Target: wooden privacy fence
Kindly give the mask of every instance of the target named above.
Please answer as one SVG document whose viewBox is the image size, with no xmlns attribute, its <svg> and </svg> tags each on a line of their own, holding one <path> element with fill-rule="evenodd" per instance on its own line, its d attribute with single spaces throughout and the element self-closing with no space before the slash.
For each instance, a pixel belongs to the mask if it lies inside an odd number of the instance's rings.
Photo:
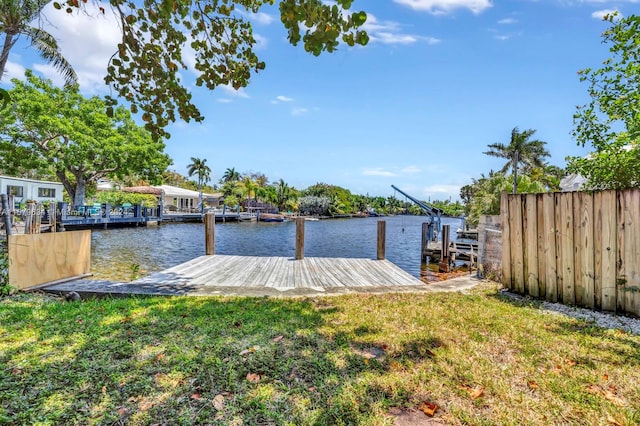
<svg viewBox="0 0 640 426">
<path fill-rule="evenodd" d="M 502 258 L 503 284 L 513 291 L 567 304 L 573 304 L 594 309 L 640 314 L 640 190 L 615 191 L 530 194 L 502 194 L 501 204 L 503 253 Z"/>
<path fill-rule="evenodd" d="M 9 274 L 10 285 L 19 289 L 23 289 L 58 280 L 88 274 L 90 269 L 91 230 L 40 234 L 21 234 L 8 236 Z"/>
</svg>

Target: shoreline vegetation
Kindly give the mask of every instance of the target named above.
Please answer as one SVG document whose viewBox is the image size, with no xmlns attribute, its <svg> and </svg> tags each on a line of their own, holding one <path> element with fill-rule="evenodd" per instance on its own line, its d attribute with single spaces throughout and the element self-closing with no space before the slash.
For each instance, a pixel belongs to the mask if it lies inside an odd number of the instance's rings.
<svg viewBox="0 0 640 426">
<path fill-rule="evenodd" d="M 632 425 L 640 423 L 640 399 L 637 388 L 640 338 L 622 331 L 602 329 L 587 321 L 546 313 L 535 300 L 516 300 L 503 296 L 495 284 L 485 284 L 468 293 L 360 295 L 297 299 L 237 298 L 137 298 L 72 301 L 36 294 L 19 294 L 0 299 L 0 424 L 202 424 L 227 425 L 257 424 L 302 425 L 393 424 L 396 419 L 434 420 L 443 424 L 593 424 Z"/>
</svg>

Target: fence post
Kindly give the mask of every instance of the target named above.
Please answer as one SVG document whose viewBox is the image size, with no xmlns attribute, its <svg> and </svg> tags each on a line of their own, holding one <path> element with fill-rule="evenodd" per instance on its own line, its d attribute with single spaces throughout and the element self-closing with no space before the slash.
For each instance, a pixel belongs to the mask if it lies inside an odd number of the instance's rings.
<svg viewBox="0 0 640 426">
<path fill-rule="evenodd" d="M 215 214 L 212 212 L 207 212 L 205 215 L 205 251 L 206 255 L 215 255 Z"/>
<path fill-rule="evenodd" d="M 386 253 L 386 223 L 383 219 L 377 222 L 377 260 L 384 260 Z"/>
<path fill-rule="evenodd" d="M 12 234 L 11 222 L 11 210 L 9 209 L 8 196 L 5 194 L 0 194 L 2 211 L 4 214 L 4 225 L 6 232 L 7 236 Z"/>
<path fill-rule="evenodd" d="M 423 222 L 422 225 L 421 247 L 421 263 L 425 263 L 426 261 L 426 254 L 428 247 L 429 240 L 428 235 L 428 229 L 429 225 L 427 222 Z"/>
<path fill-rule="evenodd" d="M 441 260 L 439 266 L 439 272 L 449 272 L 449 243 L 450 229 L 450 225 L 443 225 L 442 230 L 442 239 Z"/>
<path fill-rule="evenodd" d="M 304 240 L 305 222 L 305 218 L 296 218 L 296 245 L 295 260 L 302 260 L 304 257 Z"/>
</svg>

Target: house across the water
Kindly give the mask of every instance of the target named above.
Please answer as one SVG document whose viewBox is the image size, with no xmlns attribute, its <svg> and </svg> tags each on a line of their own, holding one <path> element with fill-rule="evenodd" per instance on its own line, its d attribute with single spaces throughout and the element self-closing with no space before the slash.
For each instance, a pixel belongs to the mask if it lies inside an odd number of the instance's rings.
<svg viewBox="0 0 640 426">
<path fill-rule="evenodd" d="M 63 202 L 63 192 L 64 188 L 62 183 L 29 179 L 23 178 L 4 176 L 0 175 L 0 192 L 13 197 L 13 202 L 17 205 L 31 200 L 41 203 L 46 201 L 51 202 Z"/>
</svg>

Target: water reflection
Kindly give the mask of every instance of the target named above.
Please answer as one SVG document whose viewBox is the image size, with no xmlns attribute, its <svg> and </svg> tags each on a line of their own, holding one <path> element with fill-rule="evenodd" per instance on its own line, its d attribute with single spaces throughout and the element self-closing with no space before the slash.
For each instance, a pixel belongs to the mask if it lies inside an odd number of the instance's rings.
<svg viewBox="0 0 640 426">
<path fill-rule="evenodd" d="M 139 274 L 144 275 L 174 266 L 204 254 L 204 228 L 202 224 L 164 224 L 158 227 L 147 227 L 92 230 L 92 271 L 97 279 L 127 280 L 131 279 L 133 265 L 139 265 Z M 421 277 L 420 246 L 422 224 L 427 218 L 416 216 L 397 216 L 383 218 L 341 219 L 305 222 L 305 256 L 363 258 L 376 258 L 377 220 L 385 220 L 387 237 L 386 246 L 387 258 L 416 277 Z M 237 223 L 216 224 L 216 253 L 234 255 L 277 256 L 293 257 L 295 253 L 295 222 L 273 223 L 241 222 Z M 455 239 L 455 231 L 460 225 L 460 219 L 443 218 L 443 224 L 451 225 L 453 239 Z"/>
</svg>

